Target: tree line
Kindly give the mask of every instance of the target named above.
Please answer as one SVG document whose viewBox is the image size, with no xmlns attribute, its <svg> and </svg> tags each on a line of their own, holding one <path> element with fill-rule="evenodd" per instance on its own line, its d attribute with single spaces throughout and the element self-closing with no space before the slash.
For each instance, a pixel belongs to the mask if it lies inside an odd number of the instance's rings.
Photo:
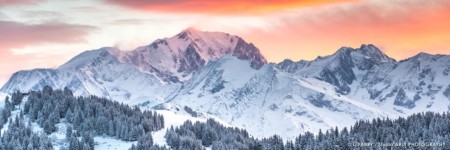
<svg viewBox="0 0 450 150">
<path fill-rule="evenodd" d="M 397 119 L 382 118 L 378 118 L 371 120 L 365 120 L 359 121 L 349 128 L 338 129 L 337 127 L 324 131 L 320 130 L 316 135 L 310 132 L 298 135 L 294 140 L 284 142 L 280 136 L 275 135 L 268 138 L 258 139 L 253 138 L 244 130 L 230 127 L 226 127 L 209 118 L 205 123 L 187 121 L 182 125 L 178 127 L 171 127 L 166 133 L 165 137 L 168 145 L 172 148 L 178 150 L 183 150 L 187 149 L 194 150 L 202 150 L 209 146 L 213 150 L 226 150 L 230 149 L 243 150 L 312 150 L 369 149 L 450 149 L 450 113 L 439 113 L 427 112 L 425 113 L 417 113 L 405 118 L 401 117 Z"/>
</svg>

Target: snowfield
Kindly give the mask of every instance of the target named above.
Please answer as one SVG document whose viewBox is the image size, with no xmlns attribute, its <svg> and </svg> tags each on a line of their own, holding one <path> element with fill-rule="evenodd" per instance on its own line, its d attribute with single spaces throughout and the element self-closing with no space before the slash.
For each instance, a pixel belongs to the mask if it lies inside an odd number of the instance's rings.
<svg viewBox="0 0 450 150">
<path fill-rule="evenodd" d="M 1 92 L 0 93 L 0 108 L 3 108 L 4 104 L 4 102 L 5 98 L 9 95 L 8 94 Z"/>
<path fill-rule="evenodd" d="M 95 147 L 95 149 L 102 150 L 126 150 L 130 148 L 131 148 L 132 144 L 136 144 L 138 142 L 128 142 L 109 137 L 101 137 L 97 136 L 93 138 L 96 144 Z"/>
</svg>

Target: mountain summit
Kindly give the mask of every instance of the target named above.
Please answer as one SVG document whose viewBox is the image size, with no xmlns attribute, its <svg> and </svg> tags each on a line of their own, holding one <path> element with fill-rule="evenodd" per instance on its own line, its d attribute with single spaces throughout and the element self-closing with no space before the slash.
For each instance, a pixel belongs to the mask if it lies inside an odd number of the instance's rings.
<svg viewBox="0 0 450 150">
<path fill-rule="evenodd" d="M 258 69 L 263 65 L 267 63 L 266 59 L 262 56 L 258 48 L 257 48 L 252 44 L 246 42 L 240 37 L 220 32 L 205 32 L 190 28 L 174 36 L 169 38 L 160 39 L 148 45 L 140 47 L 130 52 L 123 52 L 120 58 L 122 62 L 133 64 L 142 71 L 148 73 L 154 73 L 165 81 L 176 82 L 182 81 L 188 79 L 190 75 L 210 61 L 215 60 L 226 55 L 231 55 L 243 60 L 250 60 L 253 68 Z M 166 76 L 170 73 L 170 77 Z"/>
</svg>

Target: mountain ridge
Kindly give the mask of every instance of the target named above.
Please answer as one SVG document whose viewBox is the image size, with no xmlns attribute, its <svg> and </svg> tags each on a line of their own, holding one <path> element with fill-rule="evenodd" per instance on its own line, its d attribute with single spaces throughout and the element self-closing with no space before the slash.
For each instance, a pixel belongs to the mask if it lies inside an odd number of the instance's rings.
<svg viewBox="0 0 450 150">
<path fill-rule="evenodd" d="M 291 138 L 299 133 L 309 131 L 313 132 L 335 126 L 347 126 L 358 120 L 379 117 L 403 116 L 427 110 L 446 111 L 450 110 L 450 81 L 448 81 L 450 69 L 450 56 L 421 54 L 401 61 L 396 61 L 385 54 L 373 44 L 363 44 L 359 48 L 341 47 L 335 53 L 309 61 L 301 60 L 296 62 L 287 59 L 279 63 L 268 63 L 257 47 L 239 37 L 221 32 L 204 32 L 188 29 L 172 37 L 161 39 L 127 52 L 111 47 L 106 47 L 81 53 L 56 69 L 42 69 L 19 71 L 1 88 L 0 92 L 10 93 L 18 90 L 22 91 L 37 90 L 47 85 L 60 89 L 67 87 L 73 90 L 75 95 L 97 95 L 147 109 L 161 108 L 176 111 L 187 106 L 198 112 L 213 115 L 232 125 L 248 129 L 254 136 L 263 137 L 279 133 L 284 137 Z"/>
</svg>

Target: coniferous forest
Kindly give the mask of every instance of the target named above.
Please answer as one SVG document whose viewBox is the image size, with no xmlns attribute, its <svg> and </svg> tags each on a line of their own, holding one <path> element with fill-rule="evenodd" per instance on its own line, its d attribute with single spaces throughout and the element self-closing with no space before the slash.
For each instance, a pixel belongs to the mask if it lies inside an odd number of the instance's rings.
<svg viewBox="0 0 450 150">
<path fill-rule="evenodd" d="M 32 91 L 28 93 L 21 93 L 17 92 L 11 95 L 11 103 L 7 97 L 5 101 L 5 106 L 2 112 L 0 120 L 2 124 L 6 123 L 8 118 L 13 110 L 21 106 L 15 106 L 21 104 L 24 96 L 28 95 L 28 99 L 23 105 L 23 111 L 20 112 L 20 118 L 16 118 L 13 123 L 9 124 L 7 132 L 2 134 L 1 149 L 9 149 L 8 145 L 14 145 L 24 149 L 28 147 L 32 149 L 39 149 L 40 146 L 43 149 L 51 149 L 51 145 L 48 141 L 47 136 L 37 135 L 31 132 L 30 125 L 25 125 L 35 121 L 43 130 L 47 134 L 51 134 L 57 130 L 55 125 L 59 123 L 63 120 L 69 124 L 66 132 L 70 150 L 89 150 L 94 149 L 94 136 L 109 136 L 126 141 L 142 141 L 140 143 L 147 143 L 144 141 L 152 141 L 150 133 L 164 128 L 164 121 L 163 116 L 151 111 L 142 111 L 136 107 L 132 107 L 112 101 L 107 99 L 94 96 L 84 97 L 75 97 L 70 89 L 59 90 L 53 90 L 50 86 L 45 86 L 42 91 Z M 22 122 L 24 114 L 28 116 L 30 122 L 26 123 Z M 152 142 L 149 147 L 153 147 Z M 143 146 L 148 144 L 139 144 Z M 29 141 L 33 141 L 31 145 Z"/>
<path fill-rule="evenodd" d="M 93 136 L 109 136 L 125 141 L 137 141 L 137 145 L 132 145 L 131 150 L 163 150 L 167 149 L 184 150 L 202 150 L 207 147 L 213 150 L 270 150 L 339 149 L 450 149 L 450 113 L 437 113 L 429 112 L 415 114 L 405 118 L 390 119 L 386 118 L 379 118 L 371 120 L 364 120 L 357 122 L 349 128 L 339 129 L 335 128 L 315 133 L 308 132 L 298 135 L 293 141 L 285 141 L 279 136 L 275 135 L 268 138 L 258 139 L 252 137 L 246 130 L 233 127 L 226 127 L 210 118 L 205 122 L 195 122 L 187 121 L 181 126 L 168 128 L 165 136 L 168 147 L 155 145 L 153 141 L 152 132 L 164 129 L 164 120 L 163 116 L 151 111 L 143 110 L 103 98 L 94 96 L 84 97 L 75 97 L 70 89 L 54 90 L 47 85 L 43 90 L 26 93 L 15 92 L 5 99 L 4 107 L 0 112 L 0 128 L 9 128 L 1 134 L 0 149 L 31 149 L 29 150 L 40 149 L 44 150 L 53 149 L 52 143 L 47 135 L 57 131 L 56 124 L 63 122 L 68 124 L 67 130 L 65 131 L 68 145 L 67 149 L 74 150 L 93 150 L 95 145 Z M 33 132 L 31 123 L 35 123 L 42 127 L 44 132 L 39 133 Z M 11 117 L 14 110 L 23 110 L 13 118 Z"/>
<path fill-rule="evenodd" d="M 341 129 L 335 128 L 320 132 L 316 134 L 309 132 L 299 135 L 292 141 L 283 142 L 282 138 L 276 135 L 268 138 L 260 139 L 253 138 L 244 130 L 236 128 L 226 127 L 211 119 L 204 123 L 197 122 L 193 123 L 189 121 L 185 122 L 182 126 L 169 129 L 165 136 L 167 142 L 172 148 L 181 150 L 186 149 L 200 150 L 210 146 L 214 150 L 227 150 L 231 149 L 242 150 L 320 150 L 363 149 L 436 149 L 450 149 L 450 113 L 439 113 L 428 112 L 415 114 L 406 118 L 390 119 L 376 119 L 356 122 L 350 129 L 346 128 Z"/>
</svg>

